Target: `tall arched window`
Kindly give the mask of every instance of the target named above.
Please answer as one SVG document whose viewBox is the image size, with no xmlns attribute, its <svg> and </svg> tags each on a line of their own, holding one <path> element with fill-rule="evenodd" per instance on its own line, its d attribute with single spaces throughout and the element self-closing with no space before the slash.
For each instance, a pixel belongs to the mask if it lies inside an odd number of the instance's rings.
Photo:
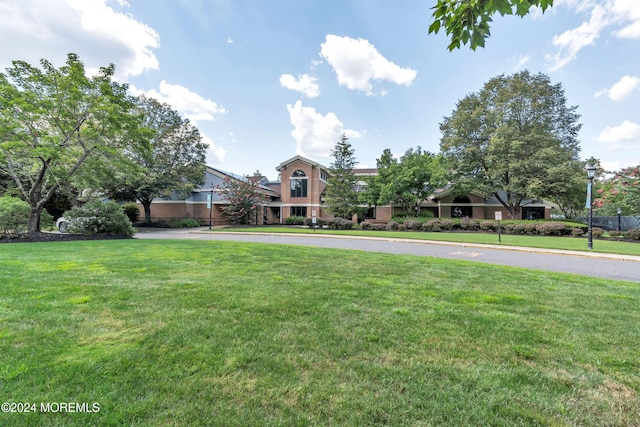
<svg viewBox="0 0 640 427">
<path fill-rule="evenodd" d="M 291 176 L 290 181 L 291 197 L 307 197 L 307 183 L 308 179 L 305 173 L 300 170 L 295 170 Z"/>
</svg>

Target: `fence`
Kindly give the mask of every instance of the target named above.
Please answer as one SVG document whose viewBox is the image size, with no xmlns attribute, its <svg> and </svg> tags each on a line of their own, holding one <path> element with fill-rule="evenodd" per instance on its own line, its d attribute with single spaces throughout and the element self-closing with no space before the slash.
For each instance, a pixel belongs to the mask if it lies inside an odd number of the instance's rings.
<svg viewBox="0 0 640 427">
<path fill-rule="evenodd" d="M 628 230 L 636 228 L 640 228 L 640 220 L 638 217 L 628 216 L 620 216 L 622 217 L 614 216 L 601 216 L 595 217 L 594 215 L 593 220 L 593 226 L 604 229 L 609 231 L 614 230 L 628 231 Z M 588 224 L 588 218 L 581 217 L 583 218 L 577 218 L 582 222 Z"/>
</svg>

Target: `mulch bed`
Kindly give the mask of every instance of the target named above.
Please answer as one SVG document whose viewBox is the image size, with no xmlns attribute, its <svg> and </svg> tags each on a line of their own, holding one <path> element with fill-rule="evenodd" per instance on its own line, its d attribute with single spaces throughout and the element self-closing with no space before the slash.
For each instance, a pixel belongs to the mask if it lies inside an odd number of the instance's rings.
<svg viewBox="0 0 640 427">
<path fill-rule="evenodd" d="M 67 234 L 41 232 L 39 233 L 22 233 L 16 236 L 13 236 L 0 238 L 0 243 L 15 243 L 38 242 L 55 242 L 72 241 L 95 240 L 129 239 L 129 237 L 118 235 L 97 234 L 95 235 Z"/>
</svg>

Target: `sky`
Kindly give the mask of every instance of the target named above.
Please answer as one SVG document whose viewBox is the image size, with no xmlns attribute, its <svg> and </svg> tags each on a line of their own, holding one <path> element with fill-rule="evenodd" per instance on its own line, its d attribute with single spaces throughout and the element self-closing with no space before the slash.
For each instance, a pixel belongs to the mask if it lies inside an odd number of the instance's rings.
<svg viewBox="0 0 640 427">
<path fill-rule="evenodd" d="M 524 18 L 496 15 L 485 48 L 448 51 L 446 34 L 428 34 L 434 0 L 92 0 L 0 0 L 0 69 L 3 73 L 13 60 L 24 60 L 36 66 L 43 57 L 58 67 L 63 65 L 69 52 L 77 53 L 90 73 L 113 62 L 116 67 L 116 81 L 129 84 L 131 94 L 144 94 L 168 103 L 197 126 L 208 146 L 207 165 L 246 176 L 258 171 L 272 180 L 277 179 L 276 166 L 297 154 L 328 166 L 332 163 L 331 151 L 343 133 L 348 136 L 360 167 L 373 167 L 386 147 L 398 156 L 417 146 L 437 154 L 441 136 L 439 124 L 455 110 L 457 101 L 469 94 L 479 92 L 490 78 L 527 70 L 548 75 L 552 83 L 562 85 L 569 106 L 577 106 L 582 126 L 579 136 L 582 158 L 598 157 L 606 169 L 613 170 L 640 164 L 640 2 L 636 0 L 559 0 L 543 14 L 537 9 Z"/>
</svg>

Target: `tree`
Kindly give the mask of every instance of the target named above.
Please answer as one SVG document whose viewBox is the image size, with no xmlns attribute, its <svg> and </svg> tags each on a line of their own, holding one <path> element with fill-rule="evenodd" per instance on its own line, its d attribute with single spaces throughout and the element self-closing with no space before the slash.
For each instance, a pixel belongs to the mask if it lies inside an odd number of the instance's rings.
<svg viewBox="0 0 640 427">
<path fill-rule="evenodd" d="M 383 163 L 387 163 L 388 167 L 384 168 L 380 176 L 380 193 L 379 204 L 389 204 L 401 206 L 405 212 L 410 213 L 414 216 L 420 215 L 420 207 L 436 189 L 446 184 L 446 171 L 443 166 L 443 158 L 423 150 L 418 145 L 417 149 L 409 148 L 398 161 L 394 162 L 387 158 L 382 158 Z M 386 155 L 390 153 L 385 150 Z"/>
<path fill-rule="evenodd" d="M 107 168 L 116 169 L 122 160 L 122 152 L 140 142 L 137 137 L 140 121 L 131 112 L 133 104 L 126 92 L 128 87 L 112 81 L 115 70 L 114 64 L 101 68 L 96 76 L 87 78 L 83 64 L 75 54 L 69 54 L 65 65 L 57 69 L 45 59 L 41 60 L 42 70 L 22 61 L 13 61 L 13 67 L 7 69 L 5 74 L 0 74 L 0 172 L 11 177 L 15 184 L 18 194 L 30 204 L 29 232 L 39 232 L 41 215 L 44 205 L 61 186 L 66 186 L 73 180 L 79 181 Z"/>
<path fill-rule="evenodd" d="M 247 179 L 238 179 L 227 176 L 224 179 L 223 185 L 216 188 L 216 192 L 225 198 L 229 205 L 222 206 L 221 210 L 233 224 L 249 224 L 252 214 L 256 213 L 260 206 L 264 204 L 265 195 L 260 189 L 257 183 Z"/>
<path fill-rule="evenodd" d="M 173 195 L 182 198 L 188 197 L 194 188 L 203 184 L 205 177 L 205 164 L 206 147 L 197 128 L 191 124 L 189 120 L 181 118 L 178 112 L 172 109 L 169 105 L 141 95 L 136 101 L 136 109 L 143 117 L 143 128 L 150 131 L 148 148 L 140 151 L 130 151 L 128 155 L 133 163 L 138 166 L 138 173 L 124 174 L 112 179 L 108 191 L 113 197 L 129 200 L 137 200 L 144 206 L 145 222 L 151 223 L 151 202 L 158 197 L 168 198 Z"/>
<path fill-rule="evenodd" d="M 358 194 L 356 190 L 357 179 L 352 169 L 358 164 L 354 155 L 355 151 L 349 142 L 347 137 L 344 133 L 340 140 L 336 144 L 332 152 L 334 160 L 329 169 L 330 175 L 326 189 L 325 199 L 329 210 L 334 216 L 347 219 L 351 219 L 354 214 L 358 213 Z"/>
<path fill-rule="evenodd" d="M 442 157 L 423 150 L 419 145 L 416 150 L 410 147 L 400 159 L 396 159 L 389 149 L 385 149 L 377 161 L 378 175 L 369 178 L 367 190 L 362 193 L 360 200 L 367 203 L 371 206 L 390 204 L 399 206 L 406 212 L 414 216 L 418 216 L 420 212 L 420 207 L 424 201 L 428 199 L 438 187 L 446 184 L 446 171 Z"/>
<path fill-rule="evenodd" d="M 444 28 L 447 35 L 451 37 L 451 42 L 448 47 L 450 51 L 460 47 L 461 43 L 465 45 L 470 42 L 470 47 L 474 50 L 478 47 L 484 47 L 486 38 L 490 37 L 490 25 L 493 15 L 499 12 L 502 16 L 515 14 L 522 17 L 528 14 L 532 6 L 538 6 L 544 11 L 553 5 L 553 0 L 438 0 L 432 14 L 433 20 L 429 27 L 428 33 L 438 33 L 440 29 Z"/>
<path fill-rule="evenodd" d="M 601 186 L 594 195 L 594 204 L 599 215 L 612 216 L 617 214 L 617 209 L 620 208 L 623 215 L 640 217 L 640 165 L 637 166 L 624 168 L 618 171 L 611 177 L 602 181 Z"/>
<path fill-rule="evenodd" d="M 462 192 L 473 190 L 479 191 L 487 197 L 494 196 L 510 213 L 512 219 L 520 218 L 522 200 L 547 198 L 557 194 L 557 188 L 569 184 L 578 164 L 579 146 L 577 135 L 580 128 L 576 106 L 568 107 L 561 84 L 552 85 L 548 77 L 542 74 L 533 75 L 526 71 L 507 77 L 503 75 L 490 79 L 479 93 L 473 93 L 460 100 L 451 116 L 445 117 L 440 126 L 442 137 L 440 147 L 449 164 L 451 179 Z"/>
</svg>

